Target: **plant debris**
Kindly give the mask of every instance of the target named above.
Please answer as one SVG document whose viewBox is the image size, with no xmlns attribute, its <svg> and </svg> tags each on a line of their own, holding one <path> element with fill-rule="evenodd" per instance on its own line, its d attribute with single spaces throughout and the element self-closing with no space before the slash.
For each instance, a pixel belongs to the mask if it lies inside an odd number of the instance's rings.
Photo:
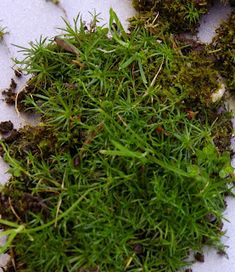
<svg viewBox="0 0 235 272">
<path fill-rule="evenodd" d="M 222 214 L 226 206 L 223 198 L 232 191 L 233 170 L 230 164 L 230 140 L 232 133 L 231 113 L 224 109 L 225 95 L 213 101 L 213 94 L 221 89 L 221 76 L 214 66 L 214 59 L 209 55 L 206 47 L 169 32 L 158 16 L 148 20 L 138 17 L 131 19 L 130 32 L 126 34 L 115 12 L 111 9 L 109 29 L 97 25 L 98 19 L 95 15 L 89 28 L 77 17 L 73 27 L 66 22 L 66 33 L 55 40 L 41 39 L 29 48 L 24 48 L 25 59 L 15 63 L 24 67 L 24 71 L 32 76 L 18 96 L 14 96 L 13 85 L 4 94 L 15 102 L 21 111 L 30 110 L 41 114 L 41 123 L 34 127 L 26 126 L 18 131 L 12 130 L 11 135 L 1 141 L 1 154 L 9 165 L 10 181 L 2 190 L 0 196 L 1 225 L 5 229 L 0 235 L 8 235 L 8 239 L 1 252 L 10 251 L 13 262 L 8 265 L 9 272 L 14 264 L 16 271 L 93 271 L 152 271 L 173 272 L 188 266 L 186 258 L 192 249 L 198 261 L 204 261 L 202 250 L 204 245 L 209 245 L 221 250 Z"/>
<path fill-rule="evenodd" d="M 19 68 L 15 69 L 14 72 L 15 76 L 19 78 L 22 77 L 23 73 L 21 69 Z"/>
</svg>

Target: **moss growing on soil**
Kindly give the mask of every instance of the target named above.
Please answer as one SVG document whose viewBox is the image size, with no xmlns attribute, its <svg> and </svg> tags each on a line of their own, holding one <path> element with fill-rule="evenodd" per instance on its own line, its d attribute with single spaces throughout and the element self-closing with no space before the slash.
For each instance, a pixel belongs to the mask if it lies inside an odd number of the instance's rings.
<svg viewBox="0 0 235 272">
<path fill-rule="evenodd" d="M 21 63 L 27 72 L 33 75 L 20 95 L 12 97 L 20 111 L 27 109 L 41 114 L 41 123 L 35 127 L 25 127 L 3 139 L 1 152 L 10 166 L 9 172 L 12 176 L 9 182 L 2 190 L 0 198 L 0 222 L 5 229 L 2 235 L 8 234 L 8 240 L 3 250 L 9 250 L 14 261 L 9 265 L 8 270 L 15 266 L 16 271 L 94 271 L 98 272 L 149 271 L 174 272 L 188 263 L 185 259 L 192 249 L 197 257 L 205 244 L 224 250 L 219 238 L 223 235 L 222 226 L 222 213 L 226 205 L 224 197 L 231 192 L 232 170 L 230 163 L 229 141 L 232 131 L 231 114 L 223 110 L 223 99 L 212 103 L 212 94 L 221 88 L 220 78 L 211 59 L 206 55 L 204 47 L 191 41 L 183 41 L 167 32 L 157 17 L 148 23 L 132 19 L 131 33 L 126 34 L 115 13 L 110 10 L 110 30 L 113 37 L 108 36 L 108 29 L 95 25 L 98 19 L 95 15 L 89 29 L 82 21 L 79 28 L 77 18 L 73 27 L 67 24 L 65 35 L 50 41 L 42 39 L 27 49 L 22 48 L 26 58 Z"/>
<path fill-rule="evenodd" d="M 210 47 L 211 51 L 211 55 L 215 58 L 215 65 L 220 73 L 225 79 L 227 84 L 227 88 L 229 89 L 231 93 L 235 93 L 235 12 L 233 12 L 229 18 L 229 19 L 224 22 L 216 31 L 217 35 L 213 40 L 212 44 Z"/>
<path fill-rule="evenodd" d="M 140 17 L 142 17 L 144 13 L 148 18 L 152 18 L 159 14 L 160 19 L 163 23 L 163 24 L 167 26 L 170 31 L 177 32 L 185 32 L 187 31 L 192 32 L 196 31 L 197 26 L 200 19 L 202 15 L 208 13 L 209 8 L 213 5 L 214 1 L 212 0 L 177 0 L 173 1 L 169 0 L 132 0 L 133 5 L 136 10 L 140 12 Z M 231 7 L 235 5 L 235 1 L 233 0 L 227 1 L 221 0 L 222 3 L 226 4 L 230 3 Z"/>
<path fill-rule="evenodd" d="M 202 15 L 207 13 L 209 8 L 213 1 L 201 0 L 197 1 L 193 0 L 178 0 L 174 1 L 158 0 L 133 0 L 133 5 L 136 9 L 142 13 L 149 12 L 153 14 L 159 12 L 159 16 L 163 23 L 168 25 L 170 30 L 176 32 L 180 32 L 191 31 L 195 30 Z"/>
</svg>

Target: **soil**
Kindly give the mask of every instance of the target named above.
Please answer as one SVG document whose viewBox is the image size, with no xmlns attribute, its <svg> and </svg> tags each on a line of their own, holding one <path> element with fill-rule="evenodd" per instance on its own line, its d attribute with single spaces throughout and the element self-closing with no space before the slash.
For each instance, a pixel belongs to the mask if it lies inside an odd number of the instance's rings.
<svg viewBox="0 0 235 272">
<path fill-rule="evenodd" d="M 199 262 L 204 262 L 205 260 L 204 259 L 204 255 L 202 253 L 198 252 L 196 254 L 195 252 L 194 258 Z"/>
<path fill-rule="evenodd" d="M 11 80 L 10 87 L 2 91 L 2 95 L 5 97 L 4 100 L 8 105 L 15 105 L 17 102 L 17 110 L 20 112 L 29 112 L 29 111 L 23 102 L 25 99 L 28 93 L 32 93 L 34 88 L 30 83 L 30 80 L 29 80 L 27 85 L 18 93 L 16 92 L 17 84 L 13 78 Z M 22 71 L 19 69 L 15 70 L 16 77 L 21 77 L 22 75 Z"/>
<path fill-rule="evenodd" d="M 18 140 L 19 135 L 20 137 L 20 132 L 18 130 L 14 129 L 13 129 L 10 134 L 10 135 L 5 138 L 4 141 L 9 144 L 10 143 L 14 142 L 17 138 Z"/>
<path fill-rule="evenodd" d="M 5 96 L 5 102 L 10 105 L 14 105 L 15 103 L 16 94 L 14 90 L 10 88 L 7 89 L 2 92 L 3 96 Z"/>
<path fill-rule="evenodd" d="M 10 85 L 10 89 L 15 90 L 17 86 L 17 84 L 13 78 L 12 77 Z"/>
<path fill-rule="evenodd" d="M 5 134 L 6 134 L 12 131 L 14 127 L 13 123 L 9 120 L 10 121 L 4 121 L 0 123 L 0 133 Z"/>
</svg>

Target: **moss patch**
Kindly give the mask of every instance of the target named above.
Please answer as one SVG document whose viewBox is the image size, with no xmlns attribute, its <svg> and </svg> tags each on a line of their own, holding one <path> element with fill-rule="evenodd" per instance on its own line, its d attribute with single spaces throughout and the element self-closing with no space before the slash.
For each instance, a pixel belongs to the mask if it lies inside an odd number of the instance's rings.
<svg viewBox="0 0 235 272">
<path fill-rule="evenodd" d="M 212 44 L 210 47 L 211 51 L 210 53 L 215 59 L 215 65 L 218 70 L 225 79 L 227 84 L 228 89 L 233 93 L 235 92 L 235 12 L 233 12 L 227 21 L 224 22 L 216 31 L 217 35 L 213 40 Z"/>
<path fill-rule="evenodd" d="M 29 109 L 41 114 L 41 123 L 35 127 L 25 127 L 1 142 L 3 158 L 9 163 L 12 176 L 8 184 L 1 191 L 0 210 L 3 217 L 0 221 L 5 230 L 2 234 L 8 234 L 8 241 L 3 250 L 9 249 L 17 271 L 114 271 L 153 271 L 174 272 L 188 263 L 184 260 L 192 249 L 197 257 L 204 244 L 213 246 L 222 251 L 223 247 L 220 241 L 222 230 L 222 213 L 226 205 L 224 197 L 231 193 L 232 171 L 230 160 L 229 141 L 232 131 L 231 114 L 223 110 L 223 99 L 213 103 L 211 98 L 213 93 L 221 87 L 220 78 L 203 46 L 196 50 L 193 41 L 186 43 L 167 31 L 156 18 L 147 22 L 132 18 L 131 32 L 126 34 L 115 13 L 110 10 L 110 30 L 113 37 L 108 37 L 108 29 L 96 25 L 98 19 L 95 15 L 89 29 L 83 22 L 78 28 L 78 17 L 73 27 L 67 24 L 65 35 L 52 41 L 41 39 L 30 48 L 24 48 L 25 58 L 21 63 L 27 72 L 33 75 L 21 95 L 13 99 L 22 106 L 17 110 Z"/>
<path fill-rule="evenodd" d="M 202 15 L 208 12 L 208 9 L 212 1 L 201 0 L 197 1 L 193 0 L 187 1 L 189 0 L 164 1 L 160 0 L 133 0 L 133 5 L 136 9 L 142 13 L 148 12 L 155 13 L 159 12 L 159 16 L 162 21 L 169 26 L 170 31 L 178 32 L 193 31 L 196 29 L 199 20 Z"/>
</svg>

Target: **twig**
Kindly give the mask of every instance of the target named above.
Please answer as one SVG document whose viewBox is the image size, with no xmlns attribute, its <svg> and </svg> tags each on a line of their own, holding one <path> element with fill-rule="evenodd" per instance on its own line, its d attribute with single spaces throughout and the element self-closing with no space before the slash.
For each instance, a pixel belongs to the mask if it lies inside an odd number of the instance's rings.
<svg viewBox="0 0 235 272">
<path fill-rule="evenodd" d="M 162 69 L 164 61 L 164 57 L 157 72 L 152 81 L 150 85 L 150 87 L 153 87 L 155 83 L 158 76 Z"/>
<path fill-rule="evenodd" d="M 12 205 L 12 203 L 10 197 L 8 197 L 8 200 L 10 208 L 12 212 L 16 217 L 18 220 L 22 222 L 21 218 L 19 217 L 14 208 Z"/>
<path fill-rule="evenodd" d="M 19 118 L 21 116 L 19 111 L 18 108 L 18 98 L 20 94 L 28 85 L 29 84 L 25 84 L 25 86 L 24 84 L 18 92 L 17 92 L 15 100 L 15 110 Z"/>
</svg>

